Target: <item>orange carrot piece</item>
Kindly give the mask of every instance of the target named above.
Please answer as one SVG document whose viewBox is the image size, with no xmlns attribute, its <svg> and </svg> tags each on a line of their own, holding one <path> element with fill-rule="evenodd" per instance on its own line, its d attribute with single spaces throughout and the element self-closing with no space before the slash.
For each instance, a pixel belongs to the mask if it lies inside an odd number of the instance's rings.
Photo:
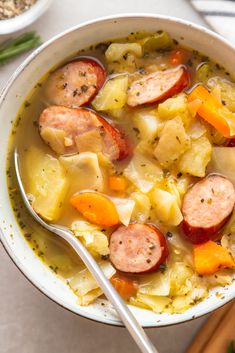
<svg viewBox="0 0 235 353">
<path fill-rule="evenodd" d="M 169 60 L 172 65 L 177 66 L 185 63 L 187 59 L 188 55 L 187 52 L 181 49 L 176 49 L 170 52 Z"/>
<path fill-rule="evenodd" d="M 119 217 L 115 206 L 111 200 L 103 195 L 95 192 L 82 192 L 75 195 L 71 197 L 70 202 L 83 216 L 85 218 L 91 222 L 95 224 L 101 225 L 105 227 L 110 227 L 119 224 Z"/>
<path fill-rule="evenodd" d="M 224 268 L 231 268 L 235 266 L 235 263 L 232 258 L 228 251 L 220 245 L 212 241 L 207 242 L 199 245 L 195 245 L 193 251 L 195 268 L 197 273 L 201 275 L 210 275 L 216 273 L 219 269 Z"/>
<path fill-rule="evenodd" d="M 203 86 L 199 85 L 189 94 L 188 99 L 189 103 L 195 100 L 201 100 L 202 104 L 198 106 L 197 113 L 204 119 L 213 126 L 224 136 L 228 138 L 235 136 L 235 116 L 220 102 Z"/>
<path fill-rule="evenodd" d="M 113 191 L 117 191 L 122 192 L 126 190 L 127 186 L 127 180 L 122 176 L 110 176 L 108 181 L 109 187 L 109 189 Z"/>
<path fill-rule="evenodd" d="M 135 281 L 123 276 L 124 275 L 115 274 L 110 280 L 112 284 L 117 291 L 124 300 L 128 300 L 129 298 L 137 294 L 137 285 L 136 281 Z"/>
</svg>

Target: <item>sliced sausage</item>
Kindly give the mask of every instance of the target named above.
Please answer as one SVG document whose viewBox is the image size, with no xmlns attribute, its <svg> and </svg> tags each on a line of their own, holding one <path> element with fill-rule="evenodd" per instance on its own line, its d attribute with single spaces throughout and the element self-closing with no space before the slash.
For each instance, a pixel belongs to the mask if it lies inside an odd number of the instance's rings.
<svg viewBox="0 0 235 353">
<path fill-rule="evenodd" d="M 110 247 L 110 260 L 116 269 L 122 272 L 133 274 L 140 274 L 149 273 L 157 270 L 166 259 L 168 255 L 168 250 L 165 237 L 155 226 L 148 224 L 131 224 L 128 226 L 121 226 L 111 234 L 109 249 Z"/>
<path fill-rule="evenodd" d="M 68 154 L 86 151 L 97 152 L 95 153 L 102 152 L 109 157 L 112 161 L 121 160 L 127 157 L 129 153 L 129 147 L 127 142 L 124 137 L 118 129 L 110 124 L 103 118 L 91 111 L 83 108 L 76 109 L 59 106 L 52 106 L 45 109 L 41 114 L 39 120 L 39 125 L 40 135 L 44 140 L 53 150 L 59 154 Z"/>
<path fill-rule="evenodd" d="M 211 239 L 216 239 L 218 232 L 228 219 L 233 210 L 235 202 L 235 192 L 233 184 L 226 178 L 222 176 L 213 174 L 195 184 L 186 194 L 183 201 L 182 210 L 184 219 L 182 225 L 183 232 L 192 243 L 196 244 L 205 242 Z"/>
<path fill-rule="evenodd" d="M 46 84 L 45 93 L 47 99 L 50 104 L 60 105 L 73 108 L 79 107 L 89 103 L 92 100 L 104 83 L 106 79 L 106 74 L 104 69 L 97 61 L 90 59 L 83 59 L 74 61 L 73 61 L 56 70 L 50 75 Z"/>
<path fill-rule="evenodd" d="M 176 69 L 174 69 L 163 71 L 157 71 L 148 75 L 147 75 L 140 79 L 133 82 L 130 87 L 128 91 L 128 98 L 127 102 L 129 106 L 133 107 L 144 104 L 148 104 L 158 102 L 168 98 L 180 92 L 186 88 L 189 84 L 189 76 L 188 72 L 185 67 L 181 66 Z"/>
</svg>

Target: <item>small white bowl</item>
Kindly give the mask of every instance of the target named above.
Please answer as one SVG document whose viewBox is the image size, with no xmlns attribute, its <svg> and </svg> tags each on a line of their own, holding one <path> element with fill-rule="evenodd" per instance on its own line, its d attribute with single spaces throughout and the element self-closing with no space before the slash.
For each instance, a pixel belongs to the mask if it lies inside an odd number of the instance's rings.
<svg viewBox="0 0 235 353">
<path fill-rule="evenodd" d="M 0 20 L 0 35 L 10 34 L 11 33 L 16 32 L 28 26 L 35 21 L 48 9 L 51 4 L 53 0 L 39 0 L 28 10 L 27 10 L 21 14 L 13 18 L 2 20 Z"/>
<path fill-rule="evenodd" d="M 0 239 L 9 255 L 20 270 L 39 290 L 60 305 L 77 314 L 99 322 L 120 326 L 122 324 L 114 310 L 108 302 L 103 306 L 104 300 L 99 299 L 94 303 L 86 307 L 79 306 L 75 295 L 66 284 L 44 265 L 31 249 L 22 234 L 13 212 L 8 194 L 6 172 L 6 162 L 9 138 L 11 133 L 12 122 L 24 101 L 40 78 L 53 67 L 79 50 L 112 38 L 123 37 L 132 32 L 144 30 L 151 32 L 159 30 L 165 30 L 180 43 L 199 51 L 225 67 L 235 78 L 235 67 L 234 63 L 235 49 L 222 37 L 204 28 L 182 20 L 165 16 L 145 14 L 129 14 L 104 18 L 84 23 L 66 31 L 48 41 L 34 51 L 15 72 L 0 95 L 0 183 L 1 187 L 0 198 Z M 208 313 L 216 309 L 235 298 L 235 281 L 229 286 L 221 287 L 211 290 L 208 298 L 181 314 L 166 314 L 158 315 L 151 311 L 146 310 L 131 306 L 130 308 L 142 326 L 147 327 L 165 326 L 187 321 Z M 217 296 L 218 292 L 222 295 Z"/>
</svg>

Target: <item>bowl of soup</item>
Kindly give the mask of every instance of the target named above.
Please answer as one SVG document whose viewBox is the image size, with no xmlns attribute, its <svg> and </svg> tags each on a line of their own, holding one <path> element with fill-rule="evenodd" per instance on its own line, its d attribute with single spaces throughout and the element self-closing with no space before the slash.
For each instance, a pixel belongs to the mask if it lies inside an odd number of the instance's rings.
<svg viewBox="0 0 235 353">
<path fill-rule="evenodd" d="M 0 204 L 1 240 L 7 252 L 18 267 L 35 286 L 58 304 L 77 314 L 100 322 L 121 325 L 119 318 L 78 256 L 64 241 L 46 231 L 34 222 L 25 209 L 19 191 L 14 173 L 13 150 L 18 149 L 23 184 L 33 208 L 45 221 L 68 227 L 93 255 L 115 288 L 126 301 L 143 327 L 163 326 L 186 321 L 214 310 L 234 298 L 235 288 L 235 225 L 234 206 L 235 202 L 234 177 L 235 114 L 234 48 L 219 36 L 203 28 L 178 19 L 147 15 L 127 15 L 104 18 L 77 26 L 54 38 L 37 49 L 16 71 L 1 95 L 0 115 L 2 120 L 0 133 L 1 153 L 1 185 Z"/>
</svg>

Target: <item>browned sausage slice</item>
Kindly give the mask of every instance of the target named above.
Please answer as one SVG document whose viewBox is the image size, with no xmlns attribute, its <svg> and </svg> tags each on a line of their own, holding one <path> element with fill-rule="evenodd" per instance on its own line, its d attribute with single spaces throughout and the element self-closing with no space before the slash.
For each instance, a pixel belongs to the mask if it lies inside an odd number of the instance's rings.
<svg viewBox="0 0 235 353">
<path fill-rule="evenodd" d="M 168 98 L 180 92 L 186 88 L 189 84 L 189 75 L 185 67 L 180 66 L 176 69 L 174 69 L 163 71 L 157 71 L 148 75 L 147 75 L 140 79 L 133 82 L 130 87 L 128 91 L 128 98 L 127 102 L 129 106 L 133 107 L 144 104 L 148 104 L 158 102 Z"/>
<path fill-rule="evenodd" d="M 218 232 L 225 223 L 233 210 L 235 202 L 235 192 L 233 184 L 225 177 L 218 175 L 211 175 L 197 183 L 187 192 L 183 200 L 182 211 L 184 219 L 182 224 L 182 228 L 184 233 L 192 243 L 196 244 L 205 242 L 211 239 L 216 239 Z"/>
<path fill-rule="evenodd" d="M 74 109 L 61 106 L 52 106 L 45 109 L 41 114 L 39 120 L 39 128 L 41 136 L 44 140 L 53 150 L 59 154 L 68 154 L 86 151 L 97 152 L 95 153 L 102 152 L 108 156 L 113 161 L 123 159 L 128 156 L 129 152 L 128 144 L 123 136 L 118 129 L 114 127 L 103 118 L 91 111 L 82 108 L 78 109 Z"/>
<path fill-rule="evenodd" d="M 46 84 L 45 93 L 47 99 L 50 104 L 61 105 L 68 107 L 75 108 L 82 106 L 89 103 L 92 100 L 104 83 L 106 78 L 106 74 L 104 69 L 97 61 L 90 59 L 79 60 L 73 61 L 56 70 L 50 75 Z"/>
<path fill-rule="evenodd" d="M 165 261 L 168 255 L 168 249 L 164 235 L 154 226 L 149 224 L 131 224 L 128 226 L 121 226 L 111 234 L 109 249 L 110 247 L 110 260 L 116 269 L 122 272 L 133 274 L 140 274 L 152 272 L 158 269 L 161 264 Z"/>
</svg>

